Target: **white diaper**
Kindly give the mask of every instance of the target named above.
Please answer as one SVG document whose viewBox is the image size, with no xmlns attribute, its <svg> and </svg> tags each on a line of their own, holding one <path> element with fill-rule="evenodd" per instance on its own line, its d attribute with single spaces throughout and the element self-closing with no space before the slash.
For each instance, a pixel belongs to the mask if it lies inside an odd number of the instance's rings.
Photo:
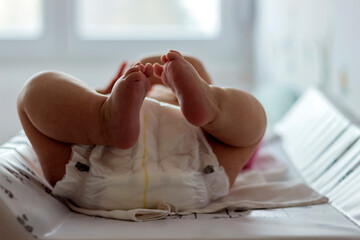
<svg viewBox="0 0 360 240">
<path fill-rule="evenodd" d="M 66 173 L 63 179 L 56 184 L 53 192 L 57 195 L 70 200 L 80 207 L 90 209 L 114 210 L 118 209 L 125 210 L 144 208 L 156 208 L 160 202 L 165 202 L 174 206 L 180 211 L 205 207 L 210 201 L 229 194 L 229 181 L 223 167 L 219 165 L 215 155 L 200 129 L 189 124 L 177 107 L 146 98 L 141 109 L 140 120 L 141 125 L 139 137 L 135 145 L 129 149 L 123 150 L 114 147 L 95 145 L 96 146 L 74 145 L 71 159 L 66 167 Z"/>
</svg>

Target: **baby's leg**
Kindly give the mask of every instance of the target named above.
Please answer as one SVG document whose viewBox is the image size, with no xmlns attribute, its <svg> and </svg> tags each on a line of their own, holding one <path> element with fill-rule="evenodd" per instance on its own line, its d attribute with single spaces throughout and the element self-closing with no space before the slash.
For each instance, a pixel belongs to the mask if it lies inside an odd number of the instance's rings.
<svg viewBox="0 0 360 240">
<path fill-rule="evenodd" d="M 162 57 L 165 66 L 154 65 L 155 75 L 161 78 L 163 82 L 171 88 L 177 97 L 182 111 L 186 119 L 194 125 L 202 128 L 207 134 L 207 138 L 219 160 L 220 164 L 223 165 L 232 183 L 242 168 L 250 158 L 253 152 L 254 152 L 264 133 L 266 125 L 266 117 L 263 109 L 260 103 L 253 97 L 249 94 L 237 89 L 229 88 L 221 88 L 209 85 L 202 79 L 194 68 L 177 51 L 171 51 Z"/>
<path fill-rule="evenodd" d="M 21 122 L 25 131 L 37 154 L 45 176 L 52 185 L 62 178 L 65 172 L 65 166 L 70 158 L 72 144 L 84 144 L 91 145 L 95 144 L 116 146 L 122 148 L 127 148 L 133 145 L 137 139 L 139 132 L 139 114 L 140 108 L 150 85 L 148 77 L 152 75 L 152 67 L 149 63 L 146 67 L 139 64 L 129 69 L 121 80 L 117 82 L 110 96 L 99 94 L 71 76 L 54 72 L 47 72 L 39 74 L 30 79 L 20 93 L 18 100 L 18 110 Z"/>
</svg>

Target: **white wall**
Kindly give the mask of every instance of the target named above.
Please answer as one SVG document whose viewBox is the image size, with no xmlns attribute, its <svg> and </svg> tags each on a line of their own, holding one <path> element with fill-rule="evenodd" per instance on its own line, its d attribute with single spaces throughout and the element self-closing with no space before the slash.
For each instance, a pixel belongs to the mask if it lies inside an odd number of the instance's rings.
<svg viewBox="0 0 360 240">
<path fill-rule="evenodd" d="M 268 89 L 275 93 L 271 96 L 276 96 L 277 86 L 291 86 L 301 91 L 312 85 L 316 85 L 329 94 L 333 95 L 348 107 L 355 114 L 360 118 L 360 109 L 357 105 L 360 101 L 360 70 L 359 66 L 360 60 L 360 1 L 355 0 L 258 0 L 256 9 L 255 60 L 255 75 L 258 82 L 263 84 L 268 83 L 276 87 Z"/>
<path fill-rule="evenodd" d="M 315 1 L 307 0 L 300 1 L 296 0 L 264 0 L 258 2 L 256 16 L 256 53 L 257 65 L 256 75 L 258 79 L 269 81 L 282 82 L 291 82 L 301 87 L 305 87 L 313 83 L 317 84 L 323 80 L 323 69 L 326 68 L 326 56 L 329 52 L 333 30 L 334 0 L 319 0 Z"/>
<path fill-rule="evenodd" d="M 337 0 L 335 6 L 336 10 L 335 17 L 336 20 L 335 25 L 335 33 L 333 39 L 332 57 L 331 61 L 330 78 L 330 85 L 329 87 L 333 95 L 348 106 L 351 111 L 356 115 L 359 122 L 360 118 L 360 38 L 360 1 L 356 0 L 347 0 L 343 1 Z"/>
</svg>

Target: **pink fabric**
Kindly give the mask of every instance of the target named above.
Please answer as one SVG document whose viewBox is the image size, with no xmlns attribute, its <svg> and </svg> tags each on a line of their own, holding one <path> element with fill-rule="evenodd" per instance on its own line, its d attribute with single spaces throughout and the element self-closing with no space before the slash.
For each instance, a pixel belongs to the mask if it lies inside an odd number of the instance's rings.
<svg viewBox="0 0 360 240">
<path fill-rule="evenodd" d="M 259 151 L 263 144 L 264 143 L 260 142 L 255 151 L 249 160 L 244 167 L 243 170 L 246 170 L 251 169 L 254 163 Z"/>
</svg>

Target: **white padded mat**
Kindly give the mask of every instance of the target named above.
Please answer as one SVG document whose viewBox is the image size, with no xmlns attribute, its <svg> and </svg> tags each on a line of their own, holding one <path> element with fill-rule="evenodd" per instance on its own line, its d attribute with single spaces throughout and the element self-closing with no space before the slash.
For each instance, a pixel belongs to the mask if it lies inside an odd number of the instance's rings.
<svg viewBox="0 0 360 240">
<path fill-rule="evenodd" d="M 342 112 L 334 106 L 332 102 L 316 89 L 309 89 L 301 98 L 276 127 L 276 131 L 283 139 L 283 146 L 299 173 L 307 183 L 319 192 L 327 196 L 332 204 L 334 206 L 358 225 L 360 225 L 360 184 L 360 128 L 350 120 L 351 116 Z"/>
</svg>

